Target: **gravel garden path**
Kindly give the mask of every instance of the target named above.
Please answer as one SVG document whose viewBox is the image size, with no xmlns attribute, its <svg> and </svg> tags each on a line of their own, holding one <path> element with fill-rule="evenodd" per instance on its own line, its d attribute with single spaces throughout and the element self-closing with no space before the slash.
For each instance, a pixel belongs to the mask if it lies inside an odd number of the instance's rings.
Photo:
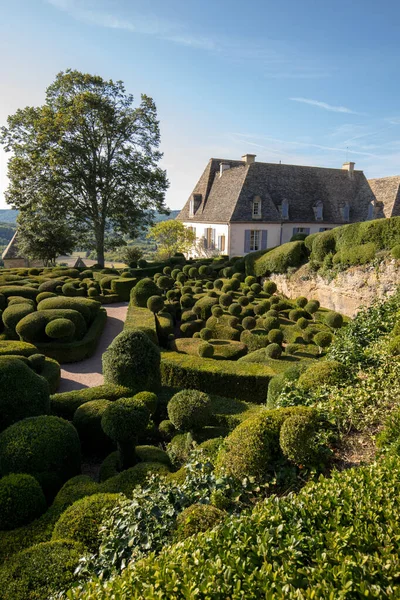
<svg viewBox="0 0 400 600">
<path fill-rule="evenodd" d="M 90 358 L 80 362 L 67 364 L 62 365 L 61 374 L 61 380 L 58 392 L 63 392 L 101 385 L 103 383 L 102 366 L 102 355 L 115 337 L 122 331 L 126 317 L 128 307 L 128 303 L 117 303 L 105 307 L 108 315 L 106 325 L 94 355 Z"/>
</svg>

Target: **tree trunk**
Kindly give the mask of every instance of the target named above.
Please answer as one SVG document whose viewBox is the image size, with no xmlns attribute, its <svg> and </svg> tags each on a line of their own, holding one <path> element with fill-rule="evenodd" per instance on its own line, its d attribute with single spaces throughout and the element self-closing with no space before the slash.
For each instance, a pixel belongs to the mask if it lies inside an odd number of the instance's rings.
<svg viewBox="0 0 400 600">
<path fill-rule="evenodd" d="M 95 234 L 96 243 L 96 247 L 97 263 L 104 267 L 105 258 L 104 255 L 104 227 L 100 226 L 96 227 Z"/>
</svg>

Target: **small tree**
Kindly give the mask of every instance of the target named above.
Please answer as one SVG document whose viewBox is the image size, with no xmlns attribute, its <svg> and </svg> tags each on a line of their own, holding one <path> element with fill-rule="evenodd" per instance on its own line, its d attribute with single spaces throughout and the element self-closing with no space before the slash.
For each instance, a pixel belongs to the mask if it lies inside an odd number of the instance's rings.
<svg viewBox="0 0 400 600">
<path fill-rule="evenodd" d="M 167 221 L 162 221 L 151 227 L 147 236 L 157 244 L 159 258 L 166 259 L 170 258 L 177 252 L 189 252 L 194 245 L 196 240 L 196 236 L 193 230 L 186 227 L 182 222 L 174 220 L 165 220 Z"/>
<path fill-rule="evenodd" d="M 72 228 L 68 221 L 57 212 L 51 213 L 47 211 L 38 209 L 22 211 L 18 216 L 18 247 L 21 254 L 29 258 L 42 260 L 46 266 L 55 264 L 57 256 L 72 252 L 77 242 L 76 238 L 72 232 Z"/>
<path fill-rule="evenodd" d="M 143 254 L 143 252 L 139 247 L 135 246 L 126 246 L 121 253 L 121 258 L 123 262 L 130 266 L 131 263 L 137 263 L 138 260 L 142 258 Z"/>
</svg>

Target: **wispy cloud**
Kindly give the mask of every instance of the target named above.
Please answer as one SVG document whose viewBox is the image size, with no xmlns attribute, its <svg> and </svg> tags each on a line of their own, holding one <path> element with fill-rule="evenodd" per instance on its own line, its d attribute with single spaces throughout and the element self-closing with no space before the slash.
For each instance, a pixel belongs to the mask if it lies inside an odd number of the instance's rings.
<svg viewBox="0 0 400 600">
<path fill-rule="evenodd" d="M 171 43 L 217 54 L 224 59 L 233 62 L 241 63 L 245 62 L 248 68 L 255 64 L 259 75 L 272 79 L 312 79 L 328 77 L 329 73 L 326 68 L 317 63 L 314 57 L 304 56 L 296 49 L 278 40 L 232 40 L 232 38 L 220 36 L 215 37 L 199 35 L 182 22 L 163 18 L 158 15 L 150 15 L 136 14 L 128 18 L 117 15 L 112 11 L 99 5 L 99 0 L 95 2 L 90 0 L 44 0 L 53 7 L 67 14 L 76 20 L 94 26 L 122 30 L 136 34 L 152 36 Z"/>
<path fill-rule="evenodd" d="M 359 115 L 365 116 L 365 113 L 361 113 L 353 110 L 349 108 L 342 106 L 336 106 L 320 101 L 306 98 L 302 97 L 291 97 L 289 100 L 313 106 L 329 111 L 340 113 Z"/>
</svg>

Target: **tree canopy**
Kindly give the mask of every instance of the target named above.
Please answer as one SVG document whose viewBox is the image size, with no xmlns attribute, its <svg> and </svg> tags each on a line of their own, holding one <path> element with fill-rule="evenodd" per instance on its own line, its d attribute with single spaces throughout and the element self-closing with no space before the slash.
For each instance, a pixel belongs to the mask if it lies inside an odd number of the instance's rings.
<svg viewBox="0 0 400 600">
<path fill-rule="evenodd" d="M 67 216 L 80 240 L 80 245 L 94 246 L 99 264 L 104 264 L 104 250 L 121 244 L 122 236 L 128 234 L 132 237 L 152 223 L 153 211 L 167 212 L 164 203 L 164 193 L 168 186 L 166 174 L 158 165 L 162 155 L 159 151 L 160 135 L 155 104 L 150 97 L 142 94 L 140 104 L 135 107 L 133 95 L 127 94 L 122 82 L 105 81 L 101 77 L 70 70 L 58 74 L 53 84 L 47 87 L 45 105 L 38 107 L 27 107 L 8 117 L 8 125 L 1 129 L 0 142 L 13 154 L 8 164 L 9 187 L 6 193 L 6 201 L 22 212 L 43 210 L 48 214 L 54 211 Z"/>
<path fill-rule="evenodd" d="M 158 254 L 160 258 L 169 258 L 177 252 L 189 252 L 194 245 L 196 240 L 196 236 L 193 229 L 184 226 L 184 225 L 181 221 L 171 220 L 166 220 L 158 223 L 152 227 L 151 227 L 147 236 L 150 239 L 154 240 L 158 247 Z"/>
</svg>

